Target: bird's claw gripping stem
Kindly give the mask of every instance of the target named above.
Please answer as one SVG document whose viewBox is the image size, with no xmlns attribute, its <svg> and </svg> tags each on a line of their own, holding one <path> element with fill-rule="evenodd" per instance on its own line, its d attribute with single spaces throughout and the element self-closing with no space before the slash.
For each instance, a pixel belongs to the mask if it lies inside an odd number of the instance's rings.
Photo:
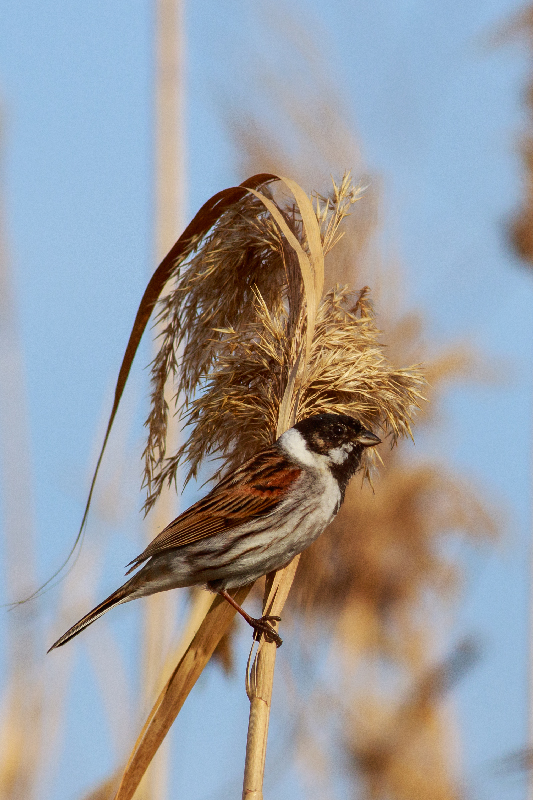
<svg viewBox="0 0 533 800">
<path fill-rule="evenodd" d="M 267 642 L 275 642 L 276 646 L 280 647 L 282 643 L 282 639 L 273 627 L 272 623 L 281 621 L 280 616 L 265 615 L 258 619 L 251 617 L 235 600 L 226 590 L 221 589 L 217 591 L 246 621 L 254 630 L 254 639 L 259 642 L 262 634 Z"/>
<path fill-rule="evenodd" d="M 263 634 L 266 642 L 274 642 L 279 649 L 283 641 L 274 628 L 271 623 L 282 621 L 279 616 L 266 615 L 258 619 L 252 619 L 250 623 L 254 630 L 254 639 L 259 642 Z"/>
</svg>

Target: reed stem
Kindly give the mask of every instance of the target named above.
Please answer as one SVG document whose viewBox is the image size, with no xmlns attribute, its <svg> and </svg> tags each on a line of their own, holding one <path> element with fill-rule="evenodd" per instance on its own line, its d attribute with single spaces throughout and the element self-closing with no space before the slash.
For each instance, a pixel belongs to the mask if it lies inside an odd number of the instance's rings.
<svg viewBox="0 0 533 800">
<path fill-rule="evenodd" d="M 250 701 L 250 710 L 242 796 L 243 800 L 262 800 L 263 795 L 262 791 L 274 674 L 277 648 L 275 643 L 261 640 L 257 654 L 247 676 L 246 690 Z M 299 559 L 299 554 L 287 567 L 267 576 L 263 606 L 263 614 L 280 616 L 292 585 Z"/>
</svg>

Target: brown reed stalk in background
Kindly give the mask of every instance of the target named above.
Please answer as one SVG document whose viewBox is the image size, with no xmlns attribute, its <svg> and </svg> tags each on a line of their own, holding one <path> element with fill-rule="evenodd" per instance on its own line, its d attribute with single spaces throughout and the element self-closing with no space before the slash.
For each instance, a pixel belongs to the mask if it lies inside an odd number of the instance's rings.
<svg viewBox="0 0 533 800">
<path fill-rule="evenodd" d="M 517 255 L 531 268 L 533 264 L 533 5 L 529 4 L 498 32 L 497 44 L 507 43 L 511 40 L 524 40 L 529 50 L 531 75 L 526 87 L 524 99 L 527 116 L 526 128 L 521 137 L 520 148 L 522 163 L 522 197 L 521 206 L 515 213 L 508 227 L 510 243 Z M 528 755 L 526 759 L 531 765 L 531 756 L 533 752 L 533 557 L 530 568 L 529 650 L 529 698 L 528 721 Z M 529 800 L 533 800 L 533 771 L 529 765 L 530 773 L 529 777 L 528 794 Z"/>
<path fill-rule="evenodd" d="M 527 86 L 524 99 L 527 115 L 527 126 L 521 138 L 520 150 L 523 166 L 522 178 L 523 188 L 523 196 L 521 208 L 517 210 L 509 225 L 509 234 L 511 245 L 520 258 L 524 260 L 529 266 L 533 266 L 533 78 Z M 512 19 L 510 23 L 501 29 L 497 38 L 497 43 L 507 42 L 512 39 L 522 39 L 526 43 L 533 56 L 533 6 L 529 5 Z"/>
</svg>

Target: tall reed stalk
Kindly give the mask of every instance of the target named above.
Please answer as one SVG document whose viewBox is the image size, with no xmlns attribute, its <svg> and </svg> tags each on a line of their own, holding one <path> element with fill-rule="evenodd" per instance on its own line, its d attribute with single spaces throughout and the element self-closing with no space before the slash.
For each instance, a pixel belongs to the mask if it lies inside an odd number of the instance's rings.
<svg viewBox="0 0 533 800">
<path fill-rule="evenodd" d="M 184 73 L 184 13 L 182 0 L 156 0 L 156 18 L 155 139 L 155 200 L 154 233 L 156 260 L 162 259 L 184 226 L 185 182 Z M 142 682 L 146 704 L 150 706 L 161 689 L 161 677 L 166 658 L 171 649 L 171 642 L 176 614 L 175 609 L 176 597 L 168 592 L 148 597 L 144 608 L 142 647 Z M 146 800 L 163 800 L 168 796 L 169 750 L 167 745 L 158 755 L 143 783 L 141 793 Z M 151 541 L 177 513 L 176 493 L 165 487 L 154 511 L 147 519 L 146 530 L 147 542 Z M 175 450 L 178 442 L 178 428 L 175 418 L 170 417 L 167 433 L 167 448 Z M 168 384 L 165 388 L 165 402 L 173 404 L 173 388 Z M 156 335 L 164 332 L 161 326 L 156 326 Z"/>
<path fill-rule="evenodd" d="M 17 327 L 4 218 L 3 197 L 3 132 L 0 128 L 0 374 L 2 378 L 2 389 L 0 393 L 0 470 L 2 481 L 2 516 L 4 573 L 3 580 L 5 603 L 28 594 L 36 573 L 32 487 L 29 438 L 22 353 Z M 35 787 L 32 779 L 40 753 L 40 718 L 39 707 L 41 696 L 37 670 L 38 622 L 34 609 L 24 606 L 15 608 L 7 618 L 7 679 L 3 694 L 4 713 L 0 731 L 0 796 L 34 798 Z M 34 725 L 29 724 L 33 716 Z"/>
</svg>

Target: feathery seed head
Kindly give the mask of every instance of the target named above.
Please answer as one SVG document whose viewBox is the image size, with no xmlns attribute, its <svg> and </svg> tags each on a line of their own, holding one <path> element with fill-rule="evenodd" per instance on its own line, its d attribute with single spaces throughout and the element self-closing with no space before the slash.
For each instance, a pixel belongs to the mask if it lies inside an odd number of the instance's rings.
<svg viewBox="0 0 533 800">
<path fill-rule="evenodd" d="M 188 463 L 187 481 L 196 475 L 202 459 L 215 454 L 223 460 L 216 476 L 235 467 L 259 449 L 269 445 L 279 432 L 280 415 L 293 422 L 319 412 L 347 413 L 358 418 L 365 426 L 378 428 L 394 442 L 401 436 L 410 435 L 412 416 L 421 399 L 422 376 L 419 366 L 398 370 L 387 361 L 366 288 L 357 292 L 347 286 L 330 288 L 321 298 L 324 257 L 341 237 L 340 225 L 359 195 L 347 173 L 328 198 L 315 194 L 315 206 L 296 184 L 285 181 L 297 200 L 290 205 L 274 198 L 274 194 L 262 186 L 262 195 L 251 193 L 230 206 L 190 256 L 174 270 L 172 290 L 159 303 L 159 318 L 163 323 L 159 352 L 152 365 L 152 400 L 145 453 L 145 482 L 148 488 L 147 510 L 154 504 L 164 483 L 174 481 L 179 463 Z M 163 391 L 169 378 L 173 377 L 177 404 L 188 435 L 178 452 L 166 457 L 165 440 L 168 410 Z M 367 476 L 372 453 L 366 452 L 364 469 Z"/>
</svg>

